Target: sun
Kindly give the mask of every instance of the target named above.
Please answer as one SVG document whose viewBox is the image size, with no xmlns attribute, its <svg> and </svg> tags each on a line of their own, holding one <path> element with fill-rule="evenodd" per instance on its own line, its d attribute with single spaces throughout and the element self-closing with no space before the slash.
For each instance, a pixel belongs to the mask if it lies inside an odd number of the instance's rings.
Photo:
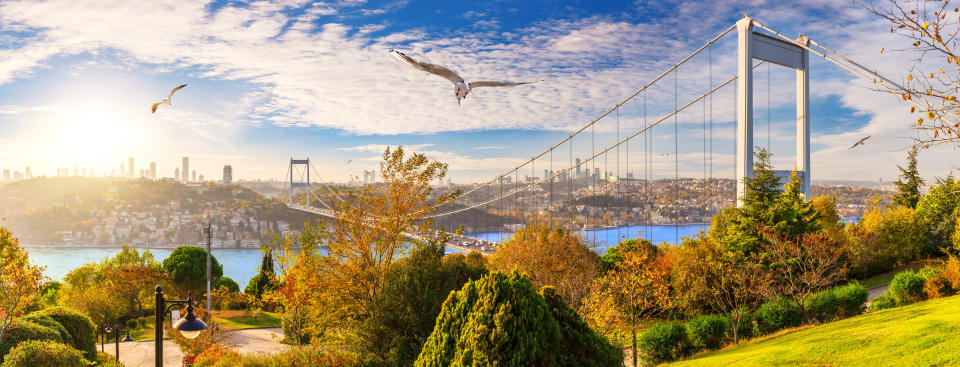
<svg viewBox="0 0 960 367">
<path fill-rule="evenodd" d="M 125 157 L 133 152 L 137 151 L 136 147 L 142 139 L 142 132 L 132 120 L 123 113 L 123 109 L 107 104 L 83 104 L 59 108 L 52 126 L 57 133 L 53 150 L 58 151 L 60 156 L 81 164 L 92 164 L 109 167 L 122 162 Z"/>
</svg>

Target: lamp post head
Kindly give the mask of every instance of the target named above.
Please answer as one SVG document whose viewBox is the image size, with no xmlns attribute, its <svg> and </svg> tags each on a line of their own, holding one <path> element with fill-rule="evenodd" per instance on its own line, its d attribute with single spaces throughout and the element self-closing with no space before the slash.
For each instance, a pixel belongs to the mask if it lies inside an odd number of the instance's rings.
<svg viewBox="0 0 960 367">
<path fill-rule="evenodd" d="M 197 337 L 201 331 L 208 328 L 205 322 L 197 318 L 193 311 L 194 309 L 192 291 L 187 300 L 187 313 L 185 317 L 179 320 L 174 324 L 174 328 L 180 331 L 183 336 L 189 339 L 193 339 Z"/>
</svg>

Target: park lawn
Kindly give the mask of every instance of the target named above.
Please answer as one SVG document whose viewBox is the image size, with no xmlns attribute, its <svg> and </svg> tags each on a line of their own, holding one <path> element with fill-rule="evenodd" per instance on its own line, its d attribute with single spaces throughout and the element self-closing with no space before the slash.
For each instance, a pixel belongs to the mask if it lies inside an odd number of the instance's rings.
<svg viewBox="0 0 960 367">
<path fill-rule="evenodd" d="M 213 319 L 213 321 L 225 329 L 240 329 L 270 327 L 281 327 L 281 320 L 276 314 L 267 312 L 261 312 L 255 319 L 252 312 L 246 311 L 217 311 Z"/>
<path fill-rule="evenodd" d="M 859 316 L 817 326 L 801 328 L 781 332 L 779 336 L 767 338 L 763 337 L 731 346 L 718 351 L 671 364 L 669 366 L 912 366 L 935 366 L 960 365 L 960 296 L 953 296 L 875 312 L 869 312 Z"/>
</svg>

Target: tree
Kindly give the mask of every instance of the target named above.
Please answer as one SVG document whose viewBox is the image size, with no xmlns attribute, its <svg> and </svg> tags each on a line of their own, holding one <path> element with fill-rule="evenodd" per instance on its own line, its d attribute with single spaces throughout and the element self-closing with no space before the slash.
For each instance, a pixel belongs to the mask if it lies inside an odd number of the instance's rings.
<svg viewBox="0 0 960 367">
<path fill-rule="evenodd" d="M 44 268 L 31 264 L 27 253 L 19 244 L 18 239 L 12 236 L 12 233 L 0 226 L 0 316 L 2 316 L 2 325 L 0 325 L 0 341 L 3 340 L 4 333 L 11 319 L 19 312 L 21 307 L 29 297 L 34 296 L 39 290 L 45 278 L 42 273 Z"/>
<path fill-rule="evenodd" d="M 264 256 L 260 267 L 259 276 L 257 279 L 257 294 L 261 294 L 275 287 L 275 276 L 272 252 L 267 252 Z"/>
<path fill-rule="evenodd" d="M 544 289 L 543 295 L 537 292 L 527 277 L 515 271 L 509 275 L 497 272 L 468 283 L 448 296 L 436 320 L 436 326 L 424 344 L 414 365 L 419 367 L 460 365 L 547 366 L 597 366 L 620 365 L 623 360 L 622 351 L 612 346 L 584 325 L 582 320 L 559 299 L 557 292 Z"/>
<path fill-rule="evenodd" d="M 960 50 L 957 36 L 960 31 L 960 24 L 956 20 L 959 13 L 949 0 L 933 2 L 922 0 L 886 0 L 887 7 L 865 6 L 867 10 L 891 22 L 891 31 L 904 36 L 913 43 L 903 51 L 915 53 L 917 62 L 909 71 L 905 81 L 899 85 L 891 83 L 894 87 L 892 92 L 902 99 L 916 103 L 921 108 L 910 107 L 910 112 L 922 114 L 916 122 L 915 128 L 922 134 L 916 138 L 916 144 L 926 148 L 939 144 L 960 144 L 960 123 L 957 117 L 960 113 L 960 102 L 957 97 L 957 90 L 960 80 L 957 76 L 960 69 Z M 945 67 L 943 61 L 948 62 Z"/>
<path fill-rule="evenodd" d="M 216 282 L 212 288 L 216 289 L 224 287 L 230 291 L 235 293 L 240 291 L 239 286 L 231 277 L 221 276 Z"/>
<path fill-rule="evenodd" d="M 430 184 L 446 176 L 447 164 L 428 160 L 423 154 L 406 155 L 402 148 L 386 148 L 380 168 L 383 185 L 369 185 L 358 191 L 338 192 L 336 196 L 344 198 L 342 202 L 334 204 L 334 225 L 328 229 L 319 221 L 316 226 L 306 226 L 298 238 L 276 237 L 272 248 L 281 288 L 271 293 L 284 308 L 285 315 L 295 327 L 289 328 L 298 342 L 306 334 L 316 343 L 342 343 L 361 344 L 357 333 L 372 314 L 371 307 L 385 287 L 388 272 L 399 257 L 411 250 L 430 243 L 445 243 L 444 233 L 430 229 L 432 221 L 429 217 L 441 205 L 448 203 L 458 193 L 436 194 Z M 321 244 L 326 252 L 317 251 Z"/>
<path fill-rule="evenodd" d="M 917 165 L 918 146 L 913 145 L 908 153 L 907 160 L 907 167 L 906 169 L 898 165 L 897 167 L 900 171 L 900 179 L 895 184 L 899 192 L 891 198 L 894 204 L 911 208 L 915 208 L 920 200 L 921 196 L 920 189 L 924 183 L 923 179 L 919 176 Z"/>
<path fill-rule="evenodd" d="M 728 315 L 731 321 L 735 341 L 739 341 L 742 318 L 752 312 L 764 301 L 762 290 L 768 288 L 770 277 L 760 264 L 735 258 L 723 252 L 714 239 L 706 236 L 699 236 L 683 242 L 677 252 L 672 272 L 671 283 L 678 301 L 689 311 L 697 313 L 716 312 Z"/>
<path fill-rule="evenodd" d="M 561 293 L 572 308 L 578 309 L 581 301 L 589 292 L 591 284 L 601 269 L 600 258 L 574 233 L 561 227 L 556 227 L 543 223 L 529 225 L 511 235 L 509 239 L 497 246 L 497 251 L 489 258 L 492 267 L 503 272 L 508 272 L 515 269 L 527 274 L 536 287 L 551 286 Z"/>
<path fill-rule="evenodd" d="M 595 281 L 581 311 L 587 319 L 595 324 L 626 324 L 630 328 L 633 352 L 633 365 L 637 365 L 637 339 L 636 328 L 639 321 L 663 313 L 672 307 L 669 276 L 670 270 L 669 260 L 663 256 L 657 256 L 651 248 L 636 246 L 620 253 L 623 258 L 614 264 L 614 268 Z"/>
<path fill-rule="evenodd" d="M 471 258 L 461 254 L 455 254 L 444 257 L 444 248 L 437 244 L 428 244 L 413 250 L 408 257 L 394 264 L 387 276 L 385 287 L 371 306 L 371 317 L 366 319 L 360 332 L 365 350 L 377 358 L 379 363 L 388 366 L 408 366 L 413 364 L 422 346 L 434 328 L 435 322 L 443 304 L 450 292 L 461 288 L 466 282 L 478 279 L 487 273 L 482 255 L 477 252 L 472 253 Z"/>
<path fill-rule="evenodd" d="M 841 281 L 846 273 L 846 269 L 841 261 L 841 248 L 834 243 L 823 233 L 807 233 L 795 238 L 781 235 L 768 228 L 764 228 L 760 231 L 766 240 L 764 247 L 765 262 L 772 277 L 771 281 L 764 291 L 767 299 L 775 299 L 781 297 L 787 297 L 798 309 L 803 309 L 807 298 L 816 291 Z"/>
<path fill-rule="evenodd" d="M 954 228 L 954 221 L 960 214 L 960 180 L 954 179 L 951 175 L 946 178 L 939 179 L 937 185 L 931 188 L 928 194 L 923 197 L 917 205 L 916 214 L 920 222 L 925 229 L 924 240 L 927 248 L 927 252 L 934 255 L 944 251 L 948 247 Z"/>
<path fill-rule="evenodd" d="M 174 284 L 179 287 L 181 292 L 193 291 L 194 296 L 203 295 L 206 283 L 206 262 L 207 252 L 203 248 L 192 246 L 182 246 L 175 249 L 162 263 L 162 268 L 165 273 L 170 276 Z M 222 266 L 212 254 L 211 257 L 211 283 L 223 275 L 223 270 Z"/>
<path fill-rule="evenodd" d="M 139 317 L 144 317 L 143 301 L 153 296 L 155 285 L 160 281 L 166 279 L 165 275 L 151 253 L 147 249 L 141 254 L 138 250 L 124 245 L 120 252 L 113 257 L 105 259 L 100 266 L 100 275 L 104 278 L 107 290 L 128 302 L 130 313 L 136 312 Z"/>
<path fill-rule="evenodd" d="M 601 256 L 602 267 L 602 271 L 606 272 L 615 268 L 616 263 L 622 260 L 624 256 L 623 253 L 634 250 L 637 247 L 642 247 L 651 254 L 654 254 L 657 250 L 657 249 L 650 240 L 642 239 L 627 239 L 614 246 L 607 248 L 605 254 Z"/>
</svg>

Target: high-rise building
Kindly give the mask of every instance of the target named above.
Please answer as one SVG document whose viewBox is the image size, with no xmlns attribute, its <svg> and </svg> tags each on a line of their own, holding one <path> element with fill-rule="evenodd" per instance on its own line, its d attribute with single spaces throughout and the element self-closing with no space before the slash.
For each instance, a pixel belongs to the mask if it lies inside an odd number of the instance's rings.
<svg viewBox="0 0 960 367">
<path fill-rule="evenodd" d="M 230 165 L 226 165 L 223 167 L 223 171 L 222 180 L 223 184 L 231 184 L 232 182 L 232 166 Z"/>
<path fill-rule="evenodd" d="M 176 169 L 175 167 L 174 180 L 176 181 L 180 181 L 182 182 L 181 178 L 180 169 L 178 166 Z"/>
<path fill-rule="evenodd" d="M 134 176 L 135 170 L 134 163 L 134 159 L 133 157 L 129 157 L 128 159 L 128 163 L 129 169 L 128 177 L 132 178 L 136 177 Z"/>
<path fill-rule="evenodd" d="M 576 158 L 575 160 L 576 164 L 576 177 L 580 178 L 581 176 L 582 178 L 581 171 L 581 160 L 580 158 Z"/>
<path fill-rule="evenodd" d="M 25 169 L 25 174 L 28 180 L 33 178 L 31 171 L 31 167 L 30 166 L 26 166 Z"/>
<path fill-rule="evenodd" d="M 117 177 L 122 177 L 126 175 L 126 172 L 124 164 L 121 164 L 120 167 L 119 172 L 119 176 Z"/>
<path fill-rule="evenodd" d="M 10 170 L 8 169 L 4 169 L 3 172 L 3 180 L 5 181 L 10 180 Z"/>
<path fill-rule="evenodd" d="M 189 178 L 189 172 L 190 174 L 189 165 L 189 158 L 185 156 L 186 157 L 182 157 L 182 171 L 181 169 L 182 174 L 181 181 L 183 182 L 187 182 Z"/>
<path fill-rule="evenodd" d="M 151 162 L 150 164 L 149 173 L 149 178 L 154 180 L 157 178 L 156 175 L 156 164 L 155 162 Z"/>
<path fill-rule="evenodd" d="M 196 182 L 197 175 L 195 169 L 193 172 L 192 170 L 191 181 L 192 182 Z"/>
</svg>

